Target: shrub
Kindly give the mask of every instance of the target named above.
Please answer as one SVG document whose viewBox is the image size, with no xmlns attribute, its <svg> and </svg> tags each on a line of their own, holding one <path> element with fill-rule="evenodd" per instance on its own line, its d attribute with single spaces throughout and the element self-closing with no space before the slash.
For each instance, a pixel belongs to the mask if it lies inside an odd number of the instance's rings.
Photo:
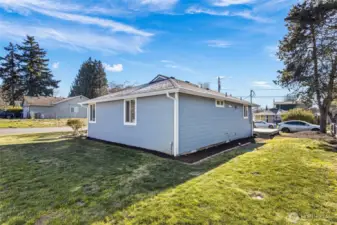
<svg viewBox="0 0 337 225">
<path fill-rule="evenodd" d="M 287 111 L 289 112 L 284 113 L 281 115 L 282 119 L 282 121 L 296 120 L 300 120 L 305 121 L 311 123 L 315 123 L 316 120 L 314 115 L 311 111 L 299 108 L 294 109 Z"/>
<path fill-rule="evenodd" d="M 74 135 L 78 135 L 79 133 L 79 131 L 84 125 L 83 121 L 78 119 L 69 119 L 66 124 L 68 126 L 72 128 L 73 129 L 73 133 Z"/>
</svg>

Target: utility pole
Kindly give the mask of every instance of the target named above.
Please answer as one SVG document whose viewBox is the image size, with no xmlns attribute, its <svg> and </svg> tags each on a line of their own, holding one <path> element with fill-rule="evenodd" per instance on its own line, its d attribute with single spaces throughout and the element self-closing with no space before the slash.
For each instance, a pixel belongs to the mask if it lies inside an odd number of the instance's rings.
<svg viewBox="0 0 337 225">
<path fill-rule="evenodd" d="M 255 96 L 255 92 L 252 90 L 250 90 L 250 102 L 252 105 L 253 101 L 253 97 Z"/>
<path fill-rule="evenodd" d="M 252 134 L 250 135 L 254 136 L 254 126 L 253 119 L 254 121 L 253 115 L 253 111 L 252 109 L 253 105 L 252 107 L 253 102 L 253 98 L 255 95 L 255 93 L 251 88 L 250 93 L 250 98 L 251 108 L 250 112 L 251 116 L 251 126 Z"/>
<path fill-rule="evenodd" d="M 217 77 L 218 88 L 218 92 L 221 92 L 221 80 L 225 78 L 224 76 L 217 76 L 216 79 Z"/>
</svg>

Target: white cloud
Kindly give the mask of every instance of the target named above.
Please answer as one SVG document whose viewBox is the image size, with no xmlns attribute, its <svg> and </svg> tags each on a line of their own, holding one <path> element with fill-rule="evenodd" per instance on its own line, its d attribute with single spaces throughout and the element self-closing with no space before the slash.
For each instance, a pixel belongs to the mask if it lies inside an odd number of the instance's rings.
<svg viewBox="0 0 337 225">
<path fill-rule="evenodd" d="M 271 23 L 272 21 L 270 19 L 257 16 L 254 16 L 251 11 L 249 11 L 245 10 L 247 11 L 236 12 L 231 15 L 236 16 L 237 16 L 247 19 L 252 20 L 257 22 L 266 23 Z"/>
<path fill-rule="evenodd" d="M 153 35 L 153 34 L 138 29 L 131 26 L 114 21 L 113 20 L 103 19 L 96 17 L 71 13 L 61 12 L 62 11 L 76 11 L 80 6 L 75 5 L 71 5 L 59 6 L 58 5 L 54 6 L 53 3 L 48 1 L 34 0 L 32 2 L 33 4 L 26 0 L 0 0 L 0 5 L 9 9 L 20 12 L 21 11 L 34 11 L 39 13 L 45 15 L 63 20 L 71 21 L 89 25 L 94 25 L 106 28 L 110 28 L 114 32 L 122 32 L 130 34 L 144 36 L 148 37 Z"/>
<path fill-rule="evenodd" d="M 268 82 L 264 81 L 254 81 L 252 84 L 252 86 L 256 87 L 265 88 L 271 88 L 272 87 Z"/>
<path fill-rule="evenodd" d="M 213 5 L 218 6 L 223 6 L 238 5 L 251 3 L 255 0 L 213 0 L 212 3 Z"/>
<path fill-rule="evenodd" d="M 257 16 L 253 15 L 251 11 L 247 11 L 232 12 L 224 10 L 215 10 L 204 8 L 203 8 L 196 6 L 192 6 L 185 10 L 185 13 L 190 14 L 206 14 L 214 16 L 229 16 L 240 17 L 246 19 L 251 20 L 262 23 L 271 23 L 272 21 L 270 19 Z"/>
<path fill-rule="evenodd" d="M 197 6 L 192 6 L 188 8 L 185 12 L 188 14 L 206 14 L 216 16 L 227 16 L 229 15 L 229 11 L 217 11 L 209 9 L 202 8 Z"/>
<path fill-rule="evenodd" d="M 169 60 L 161 60 L 162 63 L 175 63 L 173 61 Z"/>
<path fill-rule="evenodd" d="M 54 69 L 58 69 L 59 67 L 60 62 L 59 64 L 59 62 L 55 62 L 53 63 L 52 64 L 52 68 Z"/>
<path fill-rule="evenodd" d="M 103 63 L 103 65 L 105 69 L 106 70 L 110 72 L 122 72 L 123 70 L 123 65 L 121 64 L 116 64 L 110 65 L 106 63 Z"/>
<path fill-rule="evenodd" d="M 266 46 L 265 49 L 265 53 L 266 51 L 269 56 L 270 57 L 275 60 L 279 61 L 279 59 L 276 54 L 278 50 L 278 48 L 275 44 L 275 46 Z"/>
<path fill-rule="evenodd" d="M 148 6 L 150 9 L 155 10 L 161 11 L 162 10 L 168 10 L 174 7 L 178 1 L 179 0 L 140 0 L 140 4 Z"/>
<path fill-rule="evenodd" d="M 207 41 L 208 46 L 211 47 L 223 48 L 227 48 L 231 46 L 231 43 L 227 41 L 223 40 L 211 40 Z"/>
<path fill-rule="evenodd" d="M 73 30 L 65 29 L 54 29 L 47 27 L 39 27 L 22 24 L 21 25 L 0 21 L 0 36 L 9 38 L 10 39 L 20 39 L 20 40 L 28 34 L 36 37 L 37 39 L 45 42 L 45 44 L 49 44 L 53 47 L 55 47 L 55 42 L 60 47 L 68 48 L 74 50 L 79 50 L 88 49 L 110 53 L 122 52 L 135 53 L 142 52 L 142 46 L 149 41 L 147 37 L 138 36 L 116 35 L 106 35 L 90 31 L 85 31 L 77 30 L 75 33 Z"/>
<path fill-rule="evenodd" d="M 177 69 L 185 72 L 194 73 L 196 72 L 192 69 L 191 68 L 180 65 L 175 62 L 171 60 L 162 60 L 160 61 L 166 65 L 164 66 L 168 68 Z"/>
<path fill-rule="evenodd" d="M 127 13 L 125 10 L 120 9 L 117 7 L 102 7 L 93 5 L 87 6 L 75 4 L 70 4 L 63 1 L 55 0 L 56 1 L 44 0 L 0 0 L 0 5 L 1 5 L 8 10 L 12 9 L 16 11 L 21 9 L 26 8 L 26 12 L 28 12 L 30 8 L 37 8 L 56 11 L 73 12 L 78 12 L 86 14 L 94 14 L 115 15 L 119 15 Z"/>
</svg>

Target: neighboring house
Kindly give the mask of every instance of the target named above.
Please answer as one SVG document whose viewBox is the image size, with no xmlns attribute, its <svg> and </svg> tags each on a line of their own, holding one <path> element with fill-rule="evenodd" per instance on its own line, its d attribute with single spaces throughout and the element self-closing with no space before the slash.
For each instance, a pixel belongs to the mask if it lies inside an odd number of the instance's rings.
<svg viewBox="0 0 337 225">
<path fill-rule="evenodd" d="M 262 120 L 260 121 L 265 121 L 269 123 L 277 123 L 281 122 L 281 114 L 287 111 L 283 110 L 279 110 L 275 108 L 271 108 L 271 109 L 260 112 L 254 113 L 254 120 L 257 121 Z"/>
<path fill-rule="evenodd" d="M 78 104 L 89 99 L 81 95 L 77 96 L 68 98 L 56 97 L 46 97 L 40 96 L 38 97 L 24 96 L 23 109 L 23 117 L 26 118 L 87 118 L 87 108 Z"/>
<path fill-rule="evenodd" d="M 200 149 L 214 145 L 252 136 L 252 122 L 251 105 L 249 102 L 207 89 L 200 88 L 196 85 L 170 77 L 159 75 L 146 84 L 130 88 L 111 94 L 86 101 L 80 104 L 88 106 L 88 137 L 157 151 L 176 156 L 193 152 Z"/>
<path fill-rule="evenodd" d="M 279 102 L 274 101 L 274 108 L 276 108 L 282 110 L 286 110 L 286 111 L 296 108 L 306 108 L 305 104 L 299 101 L 277 101 Z"/>
<path fill-rule="evenodd" d="M 264 121 L 270 123 L 274 123 L 275 119 L 276 121 L 276 115 L 277 117 L 276 113 L 273 112 L 269 110 L 265 110 L 267 111 L 257 112 L 259 113 L 254 113 L 254 120 L 257 121 Z"/>
</svg>

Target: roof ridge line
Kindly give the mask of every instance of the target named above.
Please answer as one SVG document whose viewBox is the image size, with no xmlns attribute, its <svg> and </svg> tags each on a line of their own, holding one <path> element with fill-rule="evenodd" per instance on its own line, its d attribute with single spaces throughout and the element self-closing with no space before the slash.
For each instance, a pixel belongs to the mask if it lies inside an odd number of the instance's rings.
<svg viewBox="0 0 337 225">
<path fill-rule="evenodd" d="M 174 82 L 174 84 L 173 85 L 177 87 L 179 89 L 182 87 L 177 83 L 175 79 L 171 78 L 169 78 L 169 80 Z M 172 82 L 171 81 L 171 83 L 172 83 Z"/>
</svg>

